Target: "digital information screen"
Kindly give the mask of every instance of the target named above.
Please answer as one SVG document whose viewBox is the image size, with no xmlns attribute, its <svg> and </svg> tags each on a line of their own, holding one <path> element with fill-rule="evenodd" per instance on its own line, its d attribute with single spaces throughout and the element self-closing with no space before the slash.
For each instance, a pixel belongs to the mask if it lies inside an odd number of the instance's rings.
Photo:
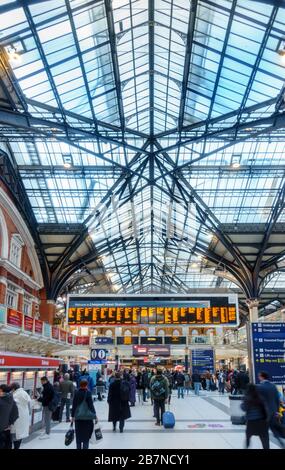
<svg viewBox="0 0 285 470">
<path fill-rule="evenodd" d="M 238 300 L 236 294 L 223 294 L 206 296 L 194 294 L 186 297 L 180 296 L 127 296 L 81 296 L 79 295 L 69 296 L 67 307 L 67 319 L 69 325 L 83 325 L 87 326 L 106 325 L 173 325 L 184 324 L 189 325 L 236 326 L 238 323 Z"/>
</svg>

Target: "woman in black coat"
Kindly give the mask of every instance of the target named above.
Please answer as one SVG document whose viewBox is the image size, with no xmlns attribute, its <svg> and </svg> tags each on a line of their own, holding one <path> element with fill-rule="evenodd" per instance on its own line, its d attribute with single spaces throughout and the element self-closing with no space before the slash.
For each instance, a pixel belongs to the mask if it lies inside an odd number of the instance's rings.
<svg viewBox="0 0 285 470">
<path fill-rule="evenodd" d="M 121 374 L 116 371 L 115 378 L 109 387 L 108 400 L 109 408 L 109 412 L 108 421 L 113 423 L 113 431 L 116 431 L 116 425 L 119 420 L 119 428 L 121 433 L 123 432 L 124 424 L 125 420 L 131 417 L 130 408 L 128 400 L 122 400 L 121 385 L 122 384 L 129 386 L 128 382 L 121 379 Z"/>
<path fill-rule="evenodd" d="M 79 390 L 75 392 L 73 400 L 71 416 L 72 416 L 72 424 L 75 420 L 75 429 L 76 441 L 77 449 L 89 449 L 89 441 L 92 435 L 94 427 L 93 420 L 94 419 L 96 424 L 97 421 L 96 413 L 93 402 L 91 393 L 88 389 L 88 384 L 87 380 L 81 380 Z M 94 418 L 82 420 L 76 417 L 76 412 L 81 403 L 85 400 L 86 401 L 88 408 L 93 414 Z"/>
</svg>

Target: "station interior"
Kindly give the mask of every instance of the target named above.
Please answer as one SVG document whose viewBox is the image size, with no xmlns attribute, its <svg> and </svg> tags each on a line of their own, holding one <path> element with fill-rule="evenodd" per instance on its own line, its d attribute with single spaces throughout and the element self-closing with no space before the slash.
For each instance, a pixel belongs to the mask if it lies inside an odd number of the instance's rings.
<svg viewBox="0 0 285 470">
<path fill-rule="evenodd" d="M 285 346 L 285 116 L 285 9 L 282 1 L 224 0 L 0 0 L 0 384 L 18 383 L 32 398 L 29 436 L 22 440 L 21 449 L 68 449 L 63 442 L 69 423 L 52 421 L 50 439 L 42 441 L 42 408 L 36 403 L 43 375 L 53 384 L 56 372 L 87 370 L 94 380 L 93 401 L 103 434 L 102 441 L 89 447 L 99 449 L 243 449 L 245 445 L 245 425 L 232 422 L 231 384 L 226 384 L 224 393 L 201 386 L 199 397 L 191 386 L 181 400 L 174 386 L 169 409 L 175 414 L 175 427 L 170 430 L 156 427 L 150 397 L 145 402 L 138 391 L 123 433 L 114 433 L 108 418 L 108 381 L 111 373 L 160 369 L 187 374 L 236 370 L 248 374 L 250 382 L 257 383 L 258 366 L 270 372 L 282 398 L 285 394 L 285 348 L 263 354 L 254 349 L 255 333 L 278 326 Z M 261 449 L 260 439 L 253 435 L 250 448 Z M 270 449 L 282 448 L 270 432 Z M 98 389 L 97 374 L 103 376 L 104 388 Z"/>
</svg>

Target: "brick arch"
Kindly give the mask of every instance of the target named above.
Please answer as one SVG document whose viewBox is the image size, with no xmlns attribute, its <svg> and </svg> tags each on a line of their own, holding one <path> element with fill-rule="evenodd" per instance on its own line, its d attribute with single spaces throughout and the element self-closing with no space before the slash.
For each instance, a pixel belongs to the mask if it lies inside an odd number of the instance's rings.
<svg viewBox="0 0 285 470">
<path fill-rule="evenodd" d="M 157 336 L 161 336 L 160 332 L 163 331 L 165 337 L 167 334 L 167 328 L 160 327 L 156 327 L 155 330 L 155 335 Z"/>
<path fill-rule="evenodd" d="M 149 332 L 148 328 L 138 328 L 138 335 L 140 336 L 142 331 L 143 332 L 144 332 L 146 336 L 150 333 Z"/>
</svg>

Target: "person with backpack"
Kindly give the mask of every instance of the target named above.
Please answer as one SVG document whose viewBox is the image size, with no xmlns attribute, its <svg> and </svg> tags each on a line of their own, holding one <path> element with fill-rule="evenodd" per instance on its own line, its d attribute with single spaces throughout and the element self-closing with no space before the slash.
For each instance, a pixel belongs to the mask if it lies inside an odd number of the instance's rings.
<svg viewBox="0 0 285 470">
<path fill-rule="evenodd" d="M 169 384 L 167 379 L 162 373 L 162 369 L 157 369 L 156 374 L 152 378 L 150 382 L 150 390 L 154 405 L 154 416 L 156 417 L 156 421 L 155 425 L 160 426 L 162 423 L 162 417 L 165 411 L 165 404 L 168 398 L 169 394 Z"/>
<path fill-rule="evenodd" d="M 95 386 L 93 378 L 90 376 L 86 369 L 85 368 L 82 374 L 78 379 L 78 383 L 79 387 L 82 380 L 86 380 L 88 384 L 88 389 L 91 393 L 92 394 L 94 387 Z M 98 375 L 97 378 L 97 382 L 98 382 L 101 376 L 101 373 L 98 378 Z M 101 402 L 101 398 L 100 400 L 99 395 L 98 393 L 98 398 Z"/>
<path fill-rule="evenodd" d="M 116 431 L 117 422 L 119 422 L 119 427 L 120 433 L 123 433 L 124 426 L 125 424 L 125 420 L 131 417 L 129 402 L 130 392 L 130 385 L 128 380 L 122 379 L 120 372 L 116 372 L 114 381 L 110 385 L 108 395 L 109 413 L 108 417 L 108 421 L 113 423 L 113 432 L 117 432 Z"/>
<path fill-rule="evenodd" d="M 184 398 L 184 388 L 185 378 L 184 374 L 180 371 L 177 374 L 176 378 L 176 382 L 178 393 L 178 400 L 181 396 L 181 398 Z"/>
<path fill-rule="evenodd" d="M 97 417 L 92 398 L 92 394 L 88 389 L 88 381 L 84 379 L 80 381 L 79 390 L 76 390 L 74 395 L 71 414 L 72 418 L 71 420 L 72 426 L 75 421 L 75 427 L 76 445 L 78 450 L 83 449 L 89 449 L 89 442 L 93 432 L 94 428 L 94 419 L 96 424 L 98 422 Z"/>
</svg>

